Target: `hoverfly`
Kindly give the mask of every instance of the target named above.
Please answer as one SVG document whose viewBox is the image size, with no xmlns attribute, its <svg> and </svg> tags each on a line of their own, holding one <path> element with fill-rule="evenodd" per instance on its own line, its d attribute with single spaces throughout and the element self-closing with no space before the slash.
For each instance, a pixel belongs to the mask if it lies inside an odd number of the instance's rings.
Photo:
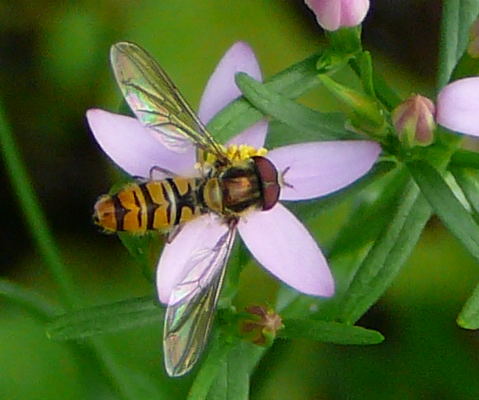
<svg viewBox="0 0 479 400">
<path fill-rule="evenodd" d="M 151 230 L 170 233 L 170 240 L 175 240 L 174 232 L 190 221 L 202 215 L 210 213 L 222 219 L 228 228 L 215 245 L 210 248 L 208 254 L 190 254 L 191 270 L 173 290 L 166 311 L 163 340 L 166 370 L 171 377 L 185 374 L 194 366 L 206 344 L 211 327 L 225 272 L 225 267 L 234 242 L 239 217 L 252 209 L 269 210 L 277 203 L 280 191 L 278 171 L 266 157 L 256 156 L 240 161 L 234 161 L 228 157 L 226 149 L 215 140 L 189 106 L 165 72 L 146 51 L 133 43 L 121 42 L 111 46 L 111 63 L 118 84 L 126 101 L 140 122 L 154 131 L 160 141 L 169 149 L 179 152 L 192 145 L 196 146 L 201 177 L 180 177 L 162 170 L 164 178 L 154 180 L 152 172 L 150 178 L 127 185 L 115 194 L 100 197 L 95 206 L 94 221 L 108 232 L 124 231 L 141 234 Z M 214 162 L 205 162 L 210 157 Z"/>
</svg>

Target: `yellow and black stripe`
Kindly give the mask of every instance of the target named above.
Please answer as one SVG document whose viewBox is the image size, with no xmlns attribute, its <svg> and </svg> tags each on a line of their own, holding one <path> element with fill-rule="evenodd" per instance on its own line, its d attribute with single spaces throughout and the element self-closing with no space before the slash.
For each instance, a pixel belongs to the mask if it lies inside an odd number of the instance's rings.
<svg viewBox="0 0 479 400">
<path fill-rule="evenodd" d="M 200 179 L 175 177 L 159 181 L 150 181 L 137 184 L 130 184 L 126 186 L 116 194 L 103 196 L 96 203 L 94 216 L 95 222 L 109 232 L 124 231 L 141 234 L 148 230 L 167 231 L 174 226 L 188 221 L 202 214 L 204 208 L 198 200 L 201 183 Z"/>
</svg>

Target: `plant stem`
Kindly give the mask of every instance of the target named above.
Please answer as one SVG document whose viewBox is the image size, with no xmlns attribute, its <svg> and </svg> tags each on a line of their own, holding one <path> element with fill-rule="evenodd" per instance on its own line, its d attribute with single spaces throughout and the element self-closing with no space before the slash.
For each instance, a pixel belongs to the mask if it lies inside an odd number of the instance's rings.
<svg viewBox="0 0 479 400">
<path fill-rule="evenodd" d="M 0 101 L 0 148 L 4 158 L 6 169 L 11 181 L 13 190 L 16 195 L 27 226 L 34 241 L 46 265 L 59 288 L 60 294 L 64 304 L 69 308 L 73 308 L 78 302 L 78 298 L 71 277 L 62 262 L 59 252 L 49 228 L 44 214 L 41 208 L 30 179 L 22 161 L 19 151 L 8 123 L 3 109 L 3 105 Z"/>
</svg>

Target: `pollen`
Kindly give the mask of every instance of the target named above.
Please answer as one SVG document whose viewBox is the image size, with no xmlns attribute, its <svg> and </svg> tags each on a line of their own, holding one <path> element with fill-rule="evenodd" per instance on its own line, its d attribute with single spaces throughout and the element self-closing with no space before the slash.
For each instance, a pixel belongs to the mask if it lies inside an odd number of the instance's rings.
<svg viewBox="0 0 479 400">
<path fill-rule="evenodd" d="M 222 147 L 225 152 L 228 159 L 233 162 L 243 161 L 251 158 L 255 156 L 264 156 L 268 153 L 267 149 L 263 148 L 256 149 L 255 147 L 243 144 L 239 145 L 234 144 L 227 147 L 222 145 Z M 205 162 L 205 164 L 213 165 L 217 159 L 215 155 L 208 153 Z"/>
</svg>

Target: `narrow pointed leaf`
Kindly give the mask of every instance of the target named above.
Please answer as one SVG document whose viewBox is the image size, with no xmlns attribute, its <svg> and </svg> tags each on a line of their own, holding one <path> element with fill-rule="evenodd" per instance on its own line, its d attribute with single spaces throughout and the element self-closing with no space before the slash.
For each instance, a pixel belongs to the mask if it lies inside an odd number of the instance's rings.
<svg viewBox="0 0 479 400">
<path fill-rule="evenodd" d="M 410 181 L 405 189 L 397 207 L 389 217 L 389 220 L 379 235 L 376 241 L 359 267 L 349 287 L 342 297 L 338 299 L 335 319 L 347 323 L 353 323 L 359 319 L 379 298 L 390 285 L 408 258 L 415 246 L 425 225 L 431 214 L 429 204 L 420 194 L 419 189 Z"/>
<path fill-rule="evenodd" d="M 368 345 L 381 343 L 384 339 L 383 335 L 378 331 L 372 330 L 357 326 L 353 326 L 336 322 L 321 321 L 305 319 L 286 319 L 283 321 L 284 327 L 279 333 L 279 337 L 291 339 L 296 338 L 305 338 L 315 340 L 320 342 L 345 345 Z"/>
<path fill-rule="evenodd" d="M 473 217 L 475 217 L 476 222 L 479 222 L 479 171 L 475 169 L 465 168 L 452 168 L 451 171 L 457 183 L 462 190 L 470 205 L 473 211 Z"/>
<path fill-rule="evenodd" d="M 257 353 L 263 353 L 264 349 L 258 346 L 245 342 L 239 342 L 229 353 L 225 363 L 221 369 L 209 391 L 207 400 L 249 400 L 250 377 L 252 371 L 251 364 L 251 360 L 254 360 Z"/>
<path fill-rule="evenodd" d="M 237 343 L 228 341 L 218 335 L 214 335 L 211 340 L 209 349 L 205 359 L 201 362 L 201 366 L 191 387 L 188 395 L 187 400 L 201 400 L 206 399 L 212 385 L 219 373 L 221 369 L 225 368 L 229 352 L 232 350 Z"/>
<path fill-rule="evenodd" d="M 439 172 L 428 163 L 424 161 L 415 161 L 407 164 L 411 174 L 437 215 L 454 236 L 458 239 L 473 256 L 479 261 L 479 227 L 469 212 L 465 209 L 441 176 Z"/>
<path fill-rule="evenodd" d="M 457 319 L 457 324 L 463 328 L 472 330 L 479 329 L 479 283 L 473 291 L 472 295 L 469 298 L 463 307 Z"/>
<path fill-rule="evenodd" d="M 154 299 L 150 297 L 142 297 L 119 302 L 85 309 L 61 316 L 48 325 L 47 330 L 47 335 L 53 340 L 59 341 L 79 339 L 109 333 L 115 332 L 162 321 L 164 314 L 164 310 L 156 304 Z"/>
<path fill-rule="evenodd" d="M 374 93 L 375 97 L 377 97 L 388 110 L 391 110 L 397 106 L 402 100 L 398 95 L 376 71 L 372 71 L 372 86 L 374 90 L 373 92 L 370 87 L 368 90 L 368 94 Z M 362 77 L 364 66 L 362 69 L 357 59 L 352 59 L 350 64 L 354 72 L 361 78 Z M 363 85 L 365 84 L 363 81 Z M 371 84 L 367 83 L 369 85 Z"/>
<path fill-rule="evenodd" d="M 469 30 L 473 21 L 477 18 L 479 10 L 479 0 L 445 0 L 443 3 L 443 8 L 441 24 L 439 59 L 438 84 L 438 88 L 442 88 L 449 80 L 452 72 L 457 62 L 467 47 Z"/>
<path fill-rule="evenodd" d="M 330 140 L 359 137 L 355 133 L 349 132 L 345 129 L 345 119 L 343 115 L 338 113 L 321 113 L 299 104 L 276 92 L 244 73 L 238 73 L 236 76 L 236 82 L 245 97 L 259 110 L 265 115 L 270 116 L 300 132 L 308 134 L 311 140 Z"/>
<path fill-rule="evenodd" d="M 329 207 L 348 199 L 354 199 L 357 206 L 351 213 L 346 222 L 341 228 L 328 253 L 328 261 L 334 268 L 346 254 L 349 260 L 361 260 L 366 246 L 373 243 L 389 221 L 392 214 L 397 206 L 398 199 L 405 188 L 404 176 L 408 174 L 402 169 L 391 170 L 397 165 L 389 162 L 383 162 L 376 165 L 368 175 L 343 191 L 316 202 L 299 202 L 288 204 L 295 213 L 303 221 L 307 222 Z M 282 315 L 296 318 L 311 314 L 310 308 L 312 303 L 318 307 L 318 312 L 327 320 L 335 318 L 335 304 L 340 301 L 340 293 L 348 284 L 358 265 L 348 265 L 342 273 L 336 268 L 334 273 L 341 276 L 336 289 L 338 293 L 331 299 L 314 299 L 287 288 L 281 288 L 276 309 L 281 310 Z M 367 184 L 373 184 L 376 180 L 381 190 L 376 199 L 371 201 L 368 196 L 361 196 L 361 191 Z M 325 308 L 327 308 L 331 314 L 325 314 Z"/>
<path fill-rule="evenodd" d="M 450 166 L 453 167 L 467 167 L 477 169 L 479 169 L 479 153 L 471 151 L 465 150 L 457 150 L 453 155 L 451 159 Z"/>
<path fill-rule="evenodd" d="M 404 189 L 407 177 L 403 170 L 389 182 L 387 182 L 382 192 L 374 202 L 364 202 L 353 211 L 347 222 L 341 229 L 336 240 L 330 249 L 329 254 L 329 258 L 358 249 L 375 239 L 390 217 L 394 207 L 397 206 L 397 200 Z"/>
<path fill-rule="evenodd" d="M 56 307 L 40 295 L 29 289 L 24 288 L 15 283 L 0 278 L 0 296 L 13 303 L 25 309 L 33 315 L 43 321 L 48 321 L 58 312 Z"/>
<path fill-rule="evenodd" d="M 313 55 L 275 75 L 266 81 L 267 87 L 291 99 L 296 98 L 321 83 L 316 78 L 317 71 L 316 64 L 319 55 Z M 241 98 L 236 100 L 222 110 L 208 123 L 207 127 L 214 135 L 217 140 L 224 143 L 234 135 L 240 132 L 253 124 L 263 118 L 263 114 L 254 108 L 247 100 Z"/>
</svg>

